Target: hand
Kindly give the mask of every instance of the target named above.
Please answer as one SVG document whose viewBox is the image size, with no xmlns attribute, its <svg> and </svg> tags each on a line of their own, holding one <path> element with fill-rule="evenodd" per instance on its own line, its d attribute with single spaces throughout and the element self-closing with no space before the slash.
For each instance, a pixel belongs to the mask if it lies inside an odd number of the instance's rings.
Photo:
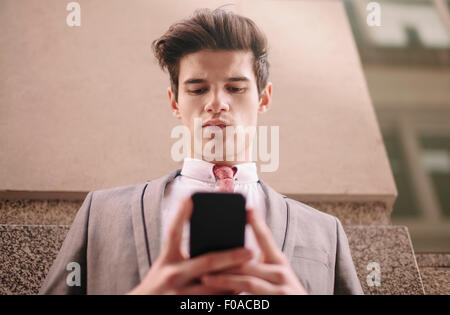
<svg viewBox="0 0 450 315">
<path fill-rule="evenodd" d="M 307 293 L 290 266 L 289 262 L 283 253 L 278 249 L 276 244 L 267 225 L 257 214 L 254 210 L 247 210 L 247 222 L 251 225 L 263 255 L 260 262 L 243 264 L 232 269 L 215 275 L 206 275 L 202 277 L 202 283 L 210 287 L 218 289 L 240 291 L 246 292 L 252 294 L 266 294 L 270 295 L 275 294 L 285 294 L 302 295 Z"/>
<path fill-rule="evenodd" d="M 233 290 L 217 288 L 212 288 L 201 282 L 200 279 L 205 274 L 218 272 L 237 267 L 244 263 L 248 262 L 252 257 L 252 252 L 244 248 L 229 250 L 220 252 L 210 253 L 190 259 L 183 254 L 181 248 L 182 235 L 184 223 L 190 219 L 193 207 L 192 200 L 189 198 L 183 202 L 171 225 L 164 249 L 141 283 L 128 294 L 181 294 L 185 295 L 198 294 L 230 294 L 235 292 Z"/>
</svg>

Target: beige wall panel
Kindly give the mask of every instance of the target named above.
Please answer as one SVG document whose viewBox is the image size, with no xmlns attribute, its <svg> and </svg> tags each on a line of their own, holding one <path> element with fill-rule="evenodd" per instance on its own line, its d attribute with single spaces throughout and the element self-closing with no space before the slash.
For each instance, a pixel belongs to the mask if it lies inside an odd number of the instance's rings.
<svg viewBox="0 0 450 315">
<path fill-rule="evenodd" d="M 169 76 L 159 69 L 150 50 L 150 42 L 163 33 L 172 22 L 188 15 L 197 7 L 216 7 L 230 1 L 78 1 L 81 6 L 81 27 L 68 27 L 66 23 L 66 0 L 29 1 L 3 0 L 0 4 L 0 176 L 0 190 L 39 191 L 85 191 L 141 182 L 165 174 L 179 165 L 170 159 L 170 149 L 175 140 L 170 138 L 171 129 L 178 124 L 169 111 L 166 91 Z M 324 197 L 344 196 L 394 199 L 396 190 L 350 28 L 342 4 L 333 1 L 239 1 L 234 10 L 254 19 L 268 35 L 270 46 L 271 78 L 274 85 L 273 108 L 261 119 L 260 124 L 280 126 L 280 166 L 277 172 L 261 173 L 261 177 L 284 194 Z"/>
</svg>

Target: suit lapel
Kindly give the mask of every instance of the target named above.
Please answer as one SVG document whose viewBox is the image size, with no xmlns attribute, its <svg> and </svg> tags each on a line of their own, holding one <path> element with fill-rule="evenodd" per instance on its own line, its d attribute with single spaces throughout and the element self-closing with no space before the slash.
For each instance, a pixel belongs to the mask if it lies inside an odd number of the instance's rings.
<svg viewBox="0 0 450 315">
<path fill-rule="evenodd" d="M 166 185 L 174 179 L 182 171 L 179 169 L 169 174 L 138 186 L 133 198 L 132 213 L 132 217 L 139 268 L 139 272 L 141 280 L 144 278 L 150 267 L 157 259 L 161 250 L 161 205 Z M 260 180 L 261 186 L 267 197 L 267 209 L 266 222 L 271 230 L 276 243 L 282 251 L 287 233 L 287 226 L 289 217 L 288 210 L 286 203 L 282 195 L 277 192 Z"/>
<path fill-rule="evenodd" d="M 137 186 L 132 198 L 131 214 L 136 250 L 138 266 L 139 273 L 141 281 L 143 279 L 149 267 L 150 261 L 149 257 L 148 252 L 147 240 L 145 230 L 146 228 L 144 224 L 142 208 L 142 203 L 144 194 L 148 186 L 148 183 L 146 183 Z"/>
<path fill-rule="evenodd" d="M 141 280 L 144 278 L 150 267 L 154 263 L 158 257 L 161 249 L 161 205 L 166 185 L 174 179 L 180 173 L 180 169 L 157 179 L 148 182 L 143 186 L 140 185 L 139 190 L 134 197 L 132 210 L 133 226 L 139 266 L 139 272 Z"/>
<path fill-rule="evenodd" d="M 161 206 L 164 195 L 166 185 L 174 179 L 180 172 L 180 170 L 176 170 L 168 175 L 152 181 L 149 183 L 149 187 L 144 195 L 143 210 L 145 220 L 145 224 L 147 228 L 148 242 L 150 253 L 151 265 L 155 262 L 159 255 L 161 248 L 162 231 L 161 212 Z"/>
<path fill-rule="evenodd" d="M 258 180 L 261 186 L 267 197 L 267 203 L 266 205 L 267 209 L 266 222 L 272 232 L 274 238 L 280 250 L 284 250 L 285 239 L 287 234 L 288 223 L 289 217 L 289 212 L 284 199 L 282 195 L 277 192 L 270 187 L 261 180 Z"/>
</svg>

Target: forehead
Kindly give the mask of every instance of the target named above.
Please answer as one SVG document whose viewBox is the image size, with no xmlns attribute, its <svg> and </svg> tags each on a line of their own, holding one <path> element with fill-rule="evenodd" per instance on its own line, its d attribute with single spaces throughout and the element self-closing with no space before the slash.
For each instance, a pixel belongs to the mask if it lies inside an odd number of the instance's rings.
<svg viewBox="0 0 450 315">
<path fill-rule="evenodd" d="M 253 53 L 250 51 L 239 50 L 225 51 L 202 50 L 185 56 L 180 59 L 179 78 L 180 83 L 190 78 L 198 78 L 210 80 L 225 80 L 231 77 L 241 77 L 245 76 L 251 80 L 255 80 L 253 69 Z"/>
</svg>

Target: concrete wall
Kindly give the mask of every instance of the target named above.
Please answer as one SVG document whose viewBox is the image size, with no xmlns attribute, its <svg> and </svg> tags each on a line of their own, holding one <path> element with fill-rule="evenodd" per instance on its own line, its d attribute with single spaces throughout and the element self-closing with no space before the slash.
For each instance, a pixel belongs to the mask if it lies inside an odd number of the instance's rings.
<svg viewBox="0 0 450 315">
<path fill-rule="evenodd" d="M 168 75 L 159 69 L 150 50 L 150 43 L 167 29 L 171 23 L 188 15 L 197 7 L 215 8 L 231 1 L 132 1 L 125 3 L 118 0 L 78 1 L 81 6 L 81 27 L 69 27 L 66 23 L 68 1 L 50 0 L 44 2 L 36 0 L 25 1 L 5 0 L 0 3 L 0 153 L 0 189 L 4 196 L 16 192 L 80 192 L 141 182 L 165 174 L 179 165 L 170 159 L 170 149 L 175 140 L 170 138 L 171 129 L 179 123 L 170 114 L 166 93 Z M 274 85 L 273 107 L 259 123 L 280 126 L 280 166 L 277 172 L 261 173 L 261 177 L 282 193 L 298 198 L 320 201 L 337 200 L 382 200 L 389 209 L 396 197 L 396 189 L 347 18 L 341 3 L 334 1 L 233 1 L 237 4 L 228 8 L 253 19 L 267 34 L 270 45 L 271 81 Z"/>
</svg>

